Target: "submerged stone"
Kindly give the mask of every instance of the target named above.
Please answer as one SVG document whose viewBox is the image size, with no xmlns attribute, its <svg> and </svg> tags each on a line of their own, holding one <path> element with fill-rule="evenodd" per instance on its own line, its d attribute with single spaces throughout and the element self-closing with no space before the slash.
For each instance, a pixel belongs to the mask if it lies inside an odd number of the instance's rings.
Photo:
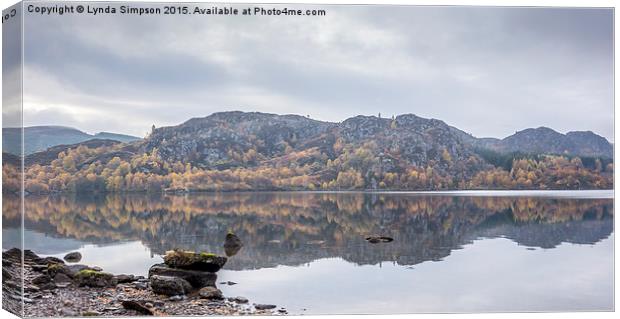
<svg viewBox="0 0 620 319">
<path fill-rule="evenodd" d="M 273 309 L 277 307 L 276 305 L 268 304 L 257 304 L 253 307 L 258 310 L 264 310 Z"/>
<path fill-rule="evenodd" d="M 370 236 L 365 238 L 369 243 L 377 244 L 375 243 L 385 243 L 392 242 L 393 240 L 393 238 L 385 236 Z"/>
</svg>

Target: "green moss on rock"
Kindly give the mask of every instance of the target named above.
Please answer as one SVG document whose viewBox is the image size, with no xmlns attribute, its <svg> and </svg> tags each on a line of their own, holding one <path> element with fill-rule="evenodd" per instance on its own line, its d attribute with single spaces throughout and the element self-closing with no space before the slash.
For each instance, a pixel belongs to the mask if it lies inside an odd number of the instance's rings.
<svg viewBox="0 0 620 319">
<path fill-rule="evenodd" d="M 164 263 L 168 266 L 173 268 L 197 270 L 211 272 L 216 272 L 223 267 L 227 260 L 227 258 L 222 256 L 217 256 L 216 254 L 204 252 L 198 253 L 190 251 L 172 250 L 173 251 L 168 251 L 164 257 Z"/>
</svg>

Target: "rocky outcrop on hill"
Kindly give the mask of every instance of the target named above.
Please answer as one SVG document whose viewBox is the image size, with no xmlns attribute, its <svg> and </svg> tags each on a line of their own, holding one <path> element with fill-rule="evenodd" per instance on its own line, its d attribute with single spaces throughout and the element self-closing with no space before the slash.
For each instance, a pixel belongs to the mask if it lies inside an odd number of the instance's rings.
<svg viewBox="0 0 620 319">
<path fill-rule="evenodd" d="M 240 161 L 233 158 L 232 153 L 246 153 L 252 148 L 260 157 L 269 158 L 284 155 L 287 147 L 297 147 L 304 143 L 330 131 L 335 125 L 331 123 L 317 121 L 294 115 L 279 115 L 260 113 L 226 112 L 214 114 L 204 118 L 194 118 L 178 126 L 155 129 L 144 143 L 146 152 L 156 148 L 159 155 L 169 160 L 189 162 L 198 167 L 223 169 L 243 165 Z M 257 165 L 256 161 L 249 160 L 245 165 Z"/>
<path fill-rule="evenodd" d="M 323 122 L 296 115 L 281 115 L 261 113 L 221 112 L 202 118 L 194 118 L 178 126 L 155 129 L 142 145 L 147 152 L 156 148 L 161 156 L 169 160 L 189 162 L 199 167 L 222 169 L 241 166 L 256 166 L 261 161 L 286 155 L 288 150 L 300 151 L 315 148 L 331 158 L 335 156 L 340 143 L 347 145 L 361 145 L 372 140 L 379 145 L 377 152 L 385 166 L 397 166 L 394 161 L 403 161 L 410 165 L 425 166 L 431 161 L 447 164 L 447 158 L 455 162 L 478 159 L 474 148 L 487 148 L 502 152 L 517 152 L 537 154 L 563 154 L 581 156 L 612 157 L 612 146 L 606 139 L 591 132 L 571 132 L 565 135 L 548 128 L 526 129 L 502 140 L 490 138 L 477 138 L 436 119 L 427 119 L 411 114 L 400 115 L 391 119 L 360 115 L 338 123 Z M 246 154 L 251 150 L 257 154 L 245 161 L 235 158 L 234 154 Z"/>
</svg>

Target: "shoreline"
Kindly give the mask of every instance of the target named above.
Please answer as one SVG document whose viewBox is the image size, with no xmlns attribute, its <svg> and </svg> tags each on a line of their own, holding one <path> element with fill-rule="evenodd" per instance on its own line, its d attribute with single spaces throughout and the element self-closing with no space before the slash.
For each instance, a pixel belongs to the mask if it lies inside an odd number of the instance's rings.
<svg viewBox="0 0 620 319">
<path fill-rule="evenodd" d="M 115 274 L 102 286 L 90 286 L 98 284 L 90 280 L 85 283 L 80 276 L 84 273 L 103 273 L 102 269 L 96 266 L 65 262 L 55 257 L 40 257 L 28 249 L 23 251 L 23 298 L 20 280 L 22 251 L 13 248 L 3 252 L 3 309 L 20 316 L 31 317 L 75 317 L 98 316 L 110 317 L 115 316 L 195 316 L 214 315 L 218 316 L 239 315 L 278 315 L 287 314 L 287 310 L 271 305 L 253 304 L 244 297 L 228 296 L 206 297 L 198 291 L 193 291 L 183 295 L 168 296 L 154 293 L 148 277 L 122 274 Z M 69 269 L 75 272 L 57 272 L 54 278 L 50 276 L 51 271 L 58 268 Z M 23 314 L 21 312 L 21 301 L 24 305 Z M 49 281 L 42 279 L 49 277 Z"/>
<path fill-rule="evenodd" d="M 513 189 L 509 190 L 501 189 L 479 189 L 457 190 L 262 190 L 250 191 L 246 190 L 214 191 L 195 191 L 197 190 L 178 192 L 155 192 L 137 191 L 115 192 L 84 193 L 68 192 L 60 192 L 41 194 L 26 194 L 25 197 L 34 196 L 88 196 L 129 195 L 151 195 L 182 196 L 198 194 L 282 194 L 290 193 L 297 194 L 352 194 L 405 195 L 428 196 L 450 196 L 473 197 L 550 197 L 584 199 L 613 199 L 615 194 L 615 189 L 582 189 L 578 190 L 562 189 Z M 579 195 L 592 194 L 591 196 L 581 196 Z M 20 194 L 12 194 L 17 196 Z"/>
</svg>

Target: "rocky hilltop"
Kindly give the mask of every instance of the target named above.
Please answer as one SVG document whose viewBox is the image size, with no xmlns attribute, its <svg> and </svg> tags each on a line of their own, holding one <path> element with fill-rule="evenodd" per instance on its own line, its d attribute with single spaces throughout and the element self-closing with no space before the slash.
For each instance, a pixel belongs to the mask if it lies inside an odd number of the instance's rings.
<svg viewBox="0 0 620 319">
<path fill-rule="evenodd" d="M 340 123 L 323 122 L 295 115 L 280 115 L 260 113 L 222 112 L 203 118 L 192 119 L 178 126 L 155 129 L 145 141 L 143 151 L 149 153 L 157 149 L 158 155 L 168 161 L 189 162 L 194 166 L 206 169 L 226 169 L 238 167 L 256 167 L 267 163 L 288 162 L 291 153 L 306 153 L 307 157 L 297 159 L 294 164 L 300 166 L 339 157 L 346 148 L 369 152 L 367 161 L 359 163 L 364 171 L 377 173 L 398 170 L 408 166 L 427 167 L 430 161 L 439 169 L 461 176 L 466 170 L 471 172 L 485 168 L 484 162 L 444 122 L 433 119 L 426 119 L 409 114 L 390 119 L 380 118 L 373 116 L 357 116 Z M 317 170 L 312 173 L 331 173 Z M 464 163 L 472 158 L 469 164 Z"/>
<path fill-rule="evenodd" d="M 199 167 L 208 168 L 226 168 L 243 165 L 232 158 L 232 153 L 246 153 L 253 149 L 259 157 L 268 158 L 286 155 L 287 147 L 302 149 L 309 147 L 308 142 L 321 137 L 328 138 L 331 131 L 336 125 L 329 123 L 312 120 L 304 117 L 293 115 L 279 115 L 260 113 L 226 112 L 219 113 L 203 118 L 195 118 L 177 126 L 155 129 L 152 133 L 144 142 L 144 151 L 149 152 L 157 148 L 158 154 L 167 160 L 189 162 Z M 246 165 L 258 165 L 257 161 L 251 159 Z"/>
</svg>

